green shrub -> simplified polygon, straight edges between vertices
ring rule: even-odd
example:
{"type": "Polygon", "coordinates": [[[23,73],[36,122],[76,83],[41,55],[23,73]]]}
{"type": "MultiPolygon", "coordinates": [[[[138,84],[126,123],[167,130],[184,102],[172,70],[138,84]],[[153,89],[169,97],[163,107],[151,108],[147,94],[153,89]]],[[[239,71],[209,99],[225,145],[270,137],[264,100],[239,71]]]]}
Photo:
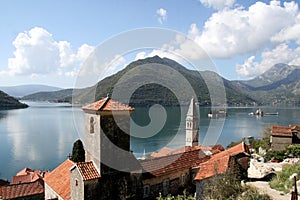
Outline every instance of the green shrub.
{"type": "Polygon", "coordinates": [[[287,150],[280,150],[276,151],[270,151],[266,153],[265,157],[269,160],[277,160],[281,162],[282,161],[286,158],[287,158],[287,154],[288,155],[286,151],[287,150]]]}
{"type": "MultiPolygon", "coordinates": [[[[294,184],[294,180],[292,179],[288,179],[290,178],[292,174],[296,173],[299,174],[300,170],[300,163],[299,163],[291,165],[287,164],[283,166],[282,172],[278,173],[269,183],[271,188],[275,189],[282,192],[286,193],[290,192],[290,189],[292,189],[294,184]]],[[[299,176],[297,176],[297,180],[299,180],[299,176]]]]}

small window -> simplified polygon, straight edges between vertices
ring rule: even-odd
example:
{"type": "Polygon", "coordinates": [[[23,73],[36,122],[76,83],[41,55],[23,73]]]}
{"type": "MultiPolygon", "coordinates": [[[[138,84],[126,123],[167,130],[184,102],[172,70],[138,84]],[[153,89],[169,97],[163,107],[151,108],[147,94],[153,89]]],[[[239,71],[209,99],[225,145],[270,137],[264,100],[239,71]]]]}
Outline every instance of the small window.
{"type": "Polygon", "coordinates": [[[78,180],[76,178],[75,182],[75,186],[78,186],[78,180]]]}
{"type": "Polygon", "coordinates": [[[144,198],[147,197],[149,197],[150,193],[150,186],[149,185],[145,185],[144,188],[144,198]]]}
{"type": "Polygon", "coordinates": [[[184,185],[186,181],[186,177],[185,174],[182,174],[181,179],[182,185],[184,185]]]}
{"type": "Polygon", "coordinates": [[[94,133],[94,126],[95,124],[94,117],[91,117],[90,120],[90,133],[94,133]]]}
{"type": "Polygon", "coordinates": [[[166,188],[166,191],[169,187],[169,179],[165,179],[163,182],[163,189],[165,190],[166,188]]]}

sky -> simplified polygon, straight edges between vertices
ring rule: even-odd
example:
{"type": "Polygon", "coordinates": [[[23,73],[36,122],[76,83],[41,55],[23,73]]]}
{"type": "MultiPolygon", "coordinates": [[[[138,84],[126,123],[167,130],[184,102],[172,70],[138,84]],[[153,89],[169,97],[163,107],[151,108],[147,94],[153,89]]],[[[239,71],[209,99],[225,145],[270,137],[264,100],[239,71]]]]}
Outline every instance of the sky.
{"type": "MultiPolygon", "coordinates": [[[[0,0],[0,86],[10,86],[26,84],[43,84],[65,88],[74,87],[77,78],[83,64],[92,52],[104,43],[121,34],[129,31],[151,27],[164,29],[177,32],[183,35],[203,49],[212,60],[218,73],[225,78],[231,80],[250,79],[259,75],[277,63],[284,63],[298,66],[300,62],[300,20],[299,1],[210,0],[113,0],[109,1],[95,0],[84,1],[80,0],[45,0],[41,1],[29,0],[0,0]]],[[[115,55],[117,67],[112,67],[110,74],[119,70],[134,60],[155,55],[167,56],[172,54],[163,51],[184,52],[184,57],[189,60],[196,59],[187,40],[178,40],[178,49],[167,43],[168,48],[154,49],[146,51],[141,47],[141,51],[135,51],[135,56],[115,55]]],[[[132,42],[132,40],[123,40],[124,44],[132,42]]]]}

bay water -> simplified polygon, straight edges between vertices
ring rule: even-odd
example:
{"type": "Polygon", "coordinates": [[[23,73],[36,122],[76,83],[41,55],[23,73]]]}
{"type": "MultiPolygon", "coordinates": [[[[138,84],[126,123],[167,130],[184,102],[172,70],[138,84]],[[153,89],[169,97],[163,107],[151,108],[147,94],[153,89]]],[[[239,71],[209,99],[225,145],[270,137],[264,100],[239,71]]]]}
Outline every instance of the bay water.
{"type": "MultiPolygon", "coordinates": [[[[72,149],[73,143],[84,134],[84,114],[80,107],[73,107],[69,104],[38,102],[26,102],[30,107],[26,109],[6,110],[0,110],[0,178],[9,180],[19,171],[26,167],[33,169],[52,170],[65,160],[72,149]]],[[[222,144],[225,148],[231,141],[238,141],[245,137],[252,136],[259,138],[265,126],[276,125],[300,125],[300,107],[260,107],[266,112],[272,113],[279,112],[278,116],[269,116],[259,117],[247,115],[251,112],[253,112],[258,108],[250,107],[231,107],[227,108],[228,117],[224,118],[217,118],[211,119],[206,116],[210,112],[210,108],[204,107],[200,107],[199,128],[199,143],[207,145],[222,144]]],[[[187,111],[187,106],[181,109],[178,107],[168,107],[164,109],[166,115],[165,119],[160,119],[161,111],[156,115],[149,116],[149,109],[145,108],[136,108],[132,115],[131,132],[133,136],[131,138],[131,149],[137,157],[142,157],[144,153],[148,154],[154,151],[158,151],[165,146],[174,149],[185,145],[185,115],[187,111]],[[145,134],[147,127],[157,119],[165,121],[161,122],[162,127],[150,136],[145,134]]]]}

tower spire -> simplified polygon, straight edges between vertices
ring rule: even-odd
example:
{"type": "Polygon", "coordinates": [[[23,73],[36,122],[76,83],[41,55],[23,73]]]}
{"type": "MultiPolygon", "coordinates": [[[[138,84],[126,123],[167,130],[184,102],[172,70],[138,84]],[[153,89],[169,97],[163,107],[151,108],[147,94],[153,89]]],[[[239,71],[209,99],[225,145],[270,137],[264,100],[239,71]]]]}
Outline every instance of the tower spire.
{"type": "Polygon", "coordinates": [[[196,106],[194,98],[192,98],[190,103],[186,118],[186,146],[198,146],[198,126],[199,128],[198,121],[198,115],[196,106]]]}

